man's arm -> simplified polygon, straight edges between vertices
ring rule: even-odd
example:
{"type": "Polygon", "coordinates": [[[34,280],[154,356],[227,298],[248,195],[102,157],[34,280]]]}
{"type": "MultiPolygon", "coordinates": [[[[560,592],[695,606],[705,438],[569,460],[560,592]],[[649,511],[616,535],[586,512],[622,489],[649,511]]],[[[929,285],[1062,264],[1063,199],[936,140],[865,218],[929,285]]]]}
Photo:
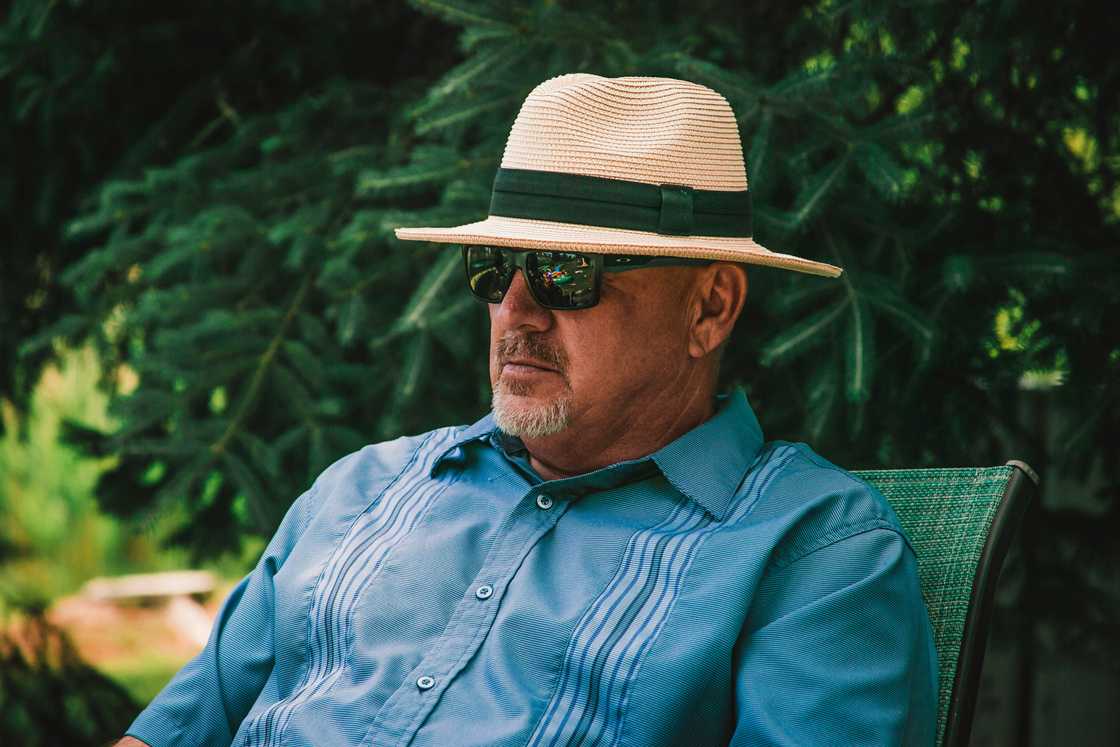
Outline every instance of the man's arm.
{"type": "Polygon", "coordinates": [[[136,719],[119,745],[166,747],[173,745],[197,745],[228,744],[269,677],[273,666],[274,576],[287,557],[306,524],[315,492],[314,487],[294,502],[255,568],[230,593],[223,605],[204,650],[184,666],[136,719]]]}
{"type": "Polygon", "coordinates": [[[760,586],[752,610],[734,651],[737,724],[730,745],[806,745],[810,744],[933,745],[937,707],[937,663],[927,615],[918,584],[916,561],[904,538],[891,528],[873,528],[812,549],[791,561],[771,568],[760,586]]]}

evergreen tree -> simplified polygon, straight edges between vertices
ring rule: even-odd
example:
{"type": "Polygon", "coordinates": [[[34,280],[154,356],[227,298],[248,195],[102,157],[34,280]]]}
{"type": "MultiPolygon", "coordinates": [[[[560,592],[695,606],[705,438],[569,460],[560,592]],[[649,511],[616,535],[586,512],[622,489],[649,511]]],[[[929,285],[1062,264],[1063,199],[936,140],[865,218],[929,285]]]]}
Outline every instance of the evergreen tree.
{"type": "MultiPolygon", "coordinates": [[[[1074,475],[1088,509],[1050,492],[1027,528],[1036,604],[1082,618],[1061,621],[1089,647],[1118,619],[1115,596],[1090,619],[1083,614],[1092,574],[1056,551],[1064,540],[1092,543],[1120,528],[1120,329],[1109,322],[1120,310],[1118,149],[1120,62],[1104,29],[1115,23],[1107,4],[833,2],[691,3],[415,0],[416,8],[456,28],[453,42],[425,37],[443,62],[438,78],[377,85],[342,64],[266,106],[244,106],[253,86],[223,98],[214,127],[183,144],[173,159],[137,159],[100,185],[66,232],[83,256],[62,275],[81,311],[25,346],[41,350],[57,334],[98,340],[106,359],[128,363],[141,377],[138,389],[117,401],[121,430],[84,436],[123,459],[99,488],[104,506],[127,516],[184,506],[180,540],[205,553],[228,548],[244,530],[268,534],[290,501],[330,462],[365,443],[477,417],[487,408],[484,313],[463,290],[458,255],[445,247],[402,244],[391,238],[395,225],[450,225],[482,218],[510,124],[526,94],[542,80],[566,72],[682,77],[725,94],[739,117],[761,244],[844,266],[840,281],[752,269],[749,303],[724,366],[726,382],[746,385],[770,438],[804,439],[848,467],[998,463],[1012,455],[1028,459],[1051,481],[1074,475]],[[1048,433],[1029,417],[1041,401],[1059,420],[1048,433]]],[[[335,4],[329,46],[360,47],[370,32],[362,6],[335,4]]],[[[1116,553],[1098,542],[1093,568],[1117,568],[1116,553]]]]}
{"type": "MultiPolygon", "coordinates": [[[[4,152],[0,186],[0,394],[25,405],[40,365],[52,352],[47,345],[17,361],[17,346],[65,314],[79,311],[72,290],[57,281],[60,271],[86,253],[91,241],[65,241],[64,227],[78,208],[80,198],[111,180],[135,177],[147,168],[167,166],[183,155],[224,138],[246,116],[279,109],[340,75],[374,87],[424,85],[458,56],[446,26],[407,7],[370,0],[350,0],[344,10],[312,0],[254,0],[232,3],[201,0],[185,5],[129,0],[114,2],[14,0],[0,11],[0,140],[4,152]]],[[[77,329],[61,328],[54,331],[76,335],[77,329]]]]}
{"type": "MultiPolygon", "coordinates": [[[[209,178],[191,168],[222,169],[222,159],[250,160],[280,142],[252,140],[262,126],[281,136],[288,128],[318,143],[295,163],[276,156],[261,184],[286,171],[274,185],[274,216],[308,200],[335,201],[328,181],[319,195],[289,193],[293,178],[314,178],[299,170],[331,146],[328,131],[314,131],[309,117],[340,118],[331,127],[347,127],[347,142],[383,141],[396,107],[409,90],[422,88],[459,56],[444,24],[401,5],[385,7],[371,0],[347,3],[343,13],[332,3],[304,2],[198,3],[180,8],[140,2],[103,4],[15,2],[0,27],[0,86],[5,112],[0,129],[10,159],[0,174],[5,249],[0,252],[0,392],[27,406],[28,386],[59,336],[77,342],[93,333],[111,354],[106,371],[113,376],[122,360],[137,363],[158,342],[147,338],[155,329],[132,304],[143,295],[128,279],[141,266],[113,248],[126,232],[122,200],[135,202],[142,192],[166,198],[176,212],[160,224],[169,227],[185,215],[206,222],[233,205],[224,203],[213,213],[203,201],[184,198],[209,178]],[[110,262],[92,284],[59,282],[64,268],[82,258],[91,269],[100,258],[110,262]],[[70,224],[82,193],[89,193],[86,212],[99,205],[113,216],[98,228],[96,220],[70,224]],[[350,114],[323,111],[323,107],[340,101],[350,114]],[[128,308],[130,320],[118,330],[114,321],[128,308]],[[17,366],[13,352],[22,340],[22,358],[17,366]],[[242,139],[233,134],[248,123],[242,139]]],[[[102,504],[122,513],[138,510],[148,499],[135,491],[138,476],[177,471],[178,462],[155,460],[126,448],[118,476],[103,483],[102,504]]],[[[266,533],[283,499],[275,500],[241,523],[228,521],[226,494],[212,510],[218,527],[195,534],[211,549],[230,548],[247,525],[266,533]]],[[[226,282],[223,306],[241,293],[240,309],[255,305],[254,295],[269,292],[266,273],[241,284],[226,282]]],[[[150,376],[133,401],[136,411],[157,422],[171,410],[148,410],[150,376]]],[[[163,238],[142,247],[143,238],[130,249],[133,257],[153,259],[163,238]]],[[[160,268],[149,268],[143,286],[147,291],[168,286],[160,268]]],[[[317,434],[312,448],[320,463],[338,448],[317,434]]],[[[115,453],[115,444],[77,430],[100,453],[115,453]]],[[[165,385],[185,373],[150,359],[167,377],[165,385]]],[[[172,267],[175,283],[190,278],[172,267]]],[[[230,190],[257,189],[244,182],[230,190]]],[[[154,237],[157,222],[143,229],[154,237]]],[[[222,284],[221,272],[208,280],[222,284]]]]}

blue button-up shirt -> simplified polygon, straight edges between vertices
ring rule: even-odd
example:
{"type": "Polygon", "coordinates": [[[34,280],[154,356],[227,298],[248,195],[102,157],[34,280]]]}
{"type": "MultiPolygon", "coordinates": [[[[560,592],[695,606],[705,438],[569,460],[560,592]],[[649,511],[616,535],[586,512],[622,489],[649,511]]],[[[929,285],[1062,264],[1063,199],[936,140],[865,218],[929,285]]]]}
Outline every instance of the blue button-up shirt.
{"type": "Polygon", "coordinates": [[[545,745],[932,745],[937,699],[937,659],[911,547],[882,494],[801,444],[767,442],[741,390],[723,399],[716,416],[649,456],[561,480],[544,481],[532,470],[521,443],[496,429],[491,419],[365,447],[330,466],[292,506],[255,569],[229,594],[203,652],[184,667],[136,720],[128,733],[152,745],[411,745],[415,747],[545,745]]]}

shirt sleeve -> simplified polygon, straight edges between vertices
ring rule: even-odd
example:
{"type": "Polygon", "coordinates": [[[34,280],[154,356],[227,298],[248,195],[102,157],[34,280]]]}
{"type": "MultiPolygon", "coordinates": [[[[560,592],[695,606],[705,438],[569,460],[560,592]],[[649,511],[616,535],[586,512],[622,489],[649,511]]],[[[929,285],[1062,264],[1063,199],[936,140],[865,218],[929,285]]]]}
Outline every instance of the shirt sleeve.
{"type": "Polygon", "coordinates": [[[892,528],[876,527],[827,542],[793,560],[772,566],[762,581],[749,617],[734,650],[736,721],[731,746],[842,744],[877,745],[934,745],[937,705],[937,660],[927,613],[920,591],[915,556],[903,536],[892,528]]]}
{"type": "Polygon", "coordinates": [[[222,605],[205,648],[181,669],[135,720],[126,733],[154,747],[229,745],[238,727],[267,681],[273,667],[274,576],[287,557],[308,522],[315,490],[314,486],[293,503],[254,569],[232,590],[222,605]]]}

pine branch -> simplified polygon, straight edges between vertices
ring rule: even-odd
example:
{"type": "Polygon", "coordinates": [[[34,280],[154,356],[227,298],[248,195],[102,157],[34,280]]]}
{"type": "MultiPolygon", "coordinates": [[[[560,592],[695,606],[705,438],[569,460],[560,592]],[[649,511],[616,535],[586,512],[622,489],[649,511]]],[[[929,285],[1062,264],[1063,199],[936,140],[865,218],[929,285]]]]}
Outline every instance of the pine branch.
{"type": "Polygon", "coordinates": [[[730,72],[714,64],[692,57],[685,53],[679,52],[668,55],[672,65],[681,76],[689,80],[709,86],[731,101],[741,123],[749,121],[757,110],[762,91],[748,76],[744,71],[730,72]]]}
{"type": "MultiPolygon", "coordinates": [[[[850,317],[846,327],[844,344],[846,377],[846,396],[849,403],[862,405],[869,399],[872,379],[875,373],[876,363],[874,355],[874,322],[868,305],[863,295],[855,286],[851,269],[840,276],[847,298],[846,306],[850,317]]],[[[823,235],[836,263],[847,266],[845,259],[831,232],[826,230],[823,235]]],[[[856,423],[861,422],[861,416],[856,423]]],[[[859,431],[858,424],[855,430],[859,431]]]]}
{"type": "Polygon", "coordinates": [[[417,330],[406,343],[403,361],[396,378],[397,384],[393,395],[378,425],[378,429],[382,437],[387,438],[399,432],[402,414],[420,390],[422,378],[426,375],[431,346],[429,334],[423,330],[417,330]]]}
{"type": "Polygon", "coordinates": [[[240,457],[228,450],[223,450],[220,455],[223,472],[231,477],[239,492],[244,495],[259,531],[266,532],[277,523],[269,508],[267,493],[262,483],[253,473],[251,469],[240,457]]]}
{"type": "Polygon", "coordinates": [[[764,109],[758,129],[751,142],[748,164],[749,171],[747,175],[749,188],[755,194],[762,194],[764,190],[772,191],[769,178],[770,164],[770,157],[773,150],[771,138],[774,116],[772,112],[764,109]],[[762,184],[762,189],[752,185],[762,184]]]}
{"type": "Polygon", "coordinates": [[[307,276],[302,281],[271,343],[261,356],[259,363],[247,388],[239,403],[236,411],[221,438],[210,446],[209,450],[213,458],[217,458],[224,453],[254,408],[266,375],[273,363],[287,334],[288,329],[299,310],[313,281],[312,276],[307,276]]]}
{"type": "Polygon", "coordinates": [[[461,159],[454,151],[444,148],[430,148],[417,153],[410,164],[397,168],[384,171],[366,170],[359,175],[355,187],[355,195],[359,197],[376,198],[393,195],[403,195],[431,188],[444,183],[458,173],[462,167],[461,159]]]}
{"type": "Polygon", "coordinates": [[[852,151],[853,160],[872,186],[880,195],[888,200],[898,199],[903,191],[905,180],[904,170],[884,149],[875,143],[864,141],[857,144],[852,151]]]}
{"type": "Polygon", "coordinates": [[[484,115],[510,107],[519,102],[521,97],[516,95],[485,97],[473,101],[469,100],[464,103],[445,107],[436,115],[420,117],[416,123],[416,133],[422,135],[428,134],[454,126],[463,125],[472,121],[480,119],[484,115]]]}
{"type": "Polygon", "coordinates": [[[814,176],[806,185],[799,194],[793,216],[795,229],[804,230],[808,227],[810,221],[822,208],[826,199],[839,184],[848,164],[850,157],[849,151],[835,159],[814,176]]]}
{"type": "Polygon", "coordinates": [[[463,29],[459,39],[460,48],[469,53],[482,45],[500,40],[507,43],[517,44],[519,37],[524,35],[523,31],[503,24],[494,26],[468,26],[463,29]]]}
{"type": "Polygon", "coordinates": [[[840,316],[851,301],[846,299],[818,312],[785,329],[764,346],[760,352],[760,361],[763,366],[771,366],[791,359],[823,341],[825,337],[824,333],[840,316]]]}
{"type": "Polygon", "coordinates": [[[871,384],[876,365],[874,357],[874,329],[872,316],[865,301],[852,290],[849,282],[849,296],[851,300],[846,306],[851,317],[846,329],[845,346],[845,355],[847,378],[846,394],[849,402],[857,404],[865,403],[870,398],[871,384]]]}
{"type": "Polygon", "coordinates": [[[983,258],[977,261],[977,266],[989,280],[1000,284],[1010,275],[1033,279],[1046,278],[1057,281],[1068,281],[1074,277],[1077,266],[1075,259],[1055,252],[1037,251],[1002,253],[997,257],[983,258]]]}
{"type": "Polygon", "coordinates": [[[834,414],[837,394],[841,387],[835,365],[830,364],[832,357],[829,363],[824,362],[816,366],[810,382],[808,395],[805,399],[806,431],[813,442],[818,442],[823,438],[828,423],[834,414]]]}
{"type": "Polygon", "coordinates": [[[836,289],[835,281],[831,279],[797,278],[795,282],[789,282],[778,292],[773,293],[766,298],[766,311],[775,317],[788,318],[792,313],[823,295],[834,293],[836,289]]]}
{"type": "Polygon", "coordinates": [[[462,260],[458,253],[445,248],[442,254],[420,282],[404,310],[388,332],[370,342],[370,349],[377,349],[405,334],[426,328],[433,314],[432,310],[436,302],[444,297],[443,292],[444,287],[456,271],[461,271],[462,260]]]}
{"type": "Polygon", "coordinates": [[[409,0],[410,3],[419,9],[440,17],[450,23],[466,27],[473,26],[504,27],[512,30],[512,26],[507,19],[502,17],[497,10],[491,7],[487,7],[485,3],[476,1],[460,2],[453,0],[409,0]]]}
{"type": "Polygon", "coordinates": [[[521,44],[507,43],[474,55],[459,65],[451,69],[408,114],[409,118],[417,119],[435,109],[446,105],[452,96],[457,95],[462,96],[481,80],[485,81],[493,77],[499,72],[513,65],[530,51],[530,47],[521,44]]]}
{"type": "Polygon", "coordinates": [[[936,328],[926,314],[904,298],[886,278],[869,273],[861,273],[861,281],[868,288],[865,294],[869,303],[877,310],[881,312],[908,336],[919,352],[920,362],[925,363],[930,359],[936,335],[936,328]]]}

